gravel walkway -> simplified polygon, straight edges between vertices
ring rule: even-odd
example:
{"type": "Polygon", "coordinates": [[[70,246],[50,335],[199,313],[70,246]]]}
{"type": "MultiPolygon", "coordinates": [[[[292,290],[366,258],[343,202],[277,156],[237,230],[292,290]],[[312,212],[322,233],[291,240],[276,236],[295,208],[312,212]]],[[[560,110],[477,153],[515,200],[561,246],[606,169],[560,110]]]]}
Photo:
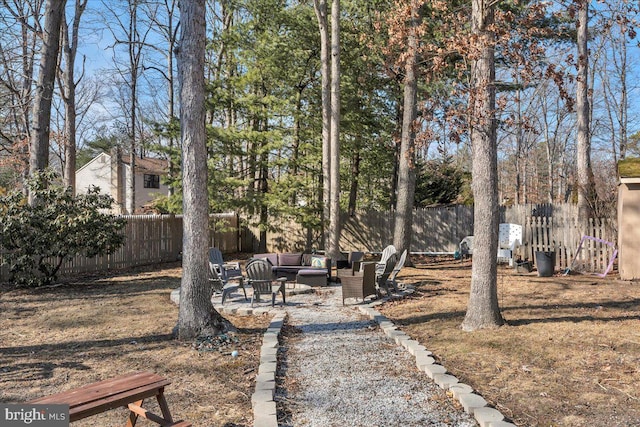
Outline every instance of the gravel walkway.
{"type": "Polygon", "coordinates": [[[343,307],[340,287],[322,289],[319,294],[297,295],[289,299],[287,325],[283,330],[283,343],[279,357],[278,385],[276,391],[279,426],[310,426],[314,427],[347,426],[451,426],[470,427],[478,425],[469,415],[454,407],[451,399],[423,373],[416,368],[414,359],[402,348],[385,336],[375,323],[365,318],[351,306],[343,307]]]}

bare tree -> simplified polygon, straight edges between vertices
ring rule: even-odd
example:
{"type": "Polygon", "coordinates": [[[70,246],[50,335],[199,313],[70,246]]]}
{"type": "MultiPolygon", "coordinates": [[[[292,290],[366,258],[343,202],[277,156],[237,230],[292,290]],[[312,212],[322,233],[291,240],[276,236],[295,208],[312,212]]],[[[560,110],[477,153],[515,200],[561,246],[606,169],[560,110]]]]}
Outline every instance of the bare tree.
{"type": "MultiPolygon", "coordinates": [[[[99,127],[99,123],[104,122],[104,117],[97,113],[94,109],[105,95],[105,82],[94,76],[84,76],[78,80],[74,89],[75,131],[75,142],[74,147],[76,151],[83,148],[83,142],[88,133],[91,133],[99,127]]],[[[51,161],[60,165],[63,171],[67,169],[66,160],[68,158],[67,149],[69,144],[65,134],[66,112],[65,114],[66,105],[62,97],[56,97],[53,101],[52,122],[52,127],[61,131],[51,132],[51,161]]]]}
{"type": "Polygon", "coordinates": [[[629,95],[639,87],[630,77],[635,66],[634,58],[627,46],[636,38],[636,19],[640,13],[640,5],[636,2],[630,2],[619,0],[610,0],[602,3],[602,7],[598,11],[599,16],[595,27],[597,32],[591,39],[599,39],[600,44],[605,46],[600,64],[593,63],[594,72],[597,73],[598,79],[602,86],[602,104],[604,119],[607,125],[603,139],[610,144],[613,164],[626,157],[630,119],[629,114],[629,95]]]}
{"type": "Polygon", "coordinates": [[[212,335],[224,329],[224,320],[211,304],[212,289],[208,282],[208,234],[202,230],[208,230],[207,163],[205,116],[205,92],[204,63],[206,39],[205,0],[180,1],[180,17],[181,35],[176,49],[180,90],[180,104],[181,134],[183,158],[183,271],[180,294],[180,301],[178,325],[178,337],[184,340],[191,339],[201,335],[212,335]]]}
{"type": "Polygon", "coordinates": [[[10,3],[6,0],[1,1],[5,13],[0,14],[0,21],[6,30],[0,38],[0,85],[3,89],[2,122],[0,126],[0,151],[5,155],[1,159],[3,166],[9,166],[24,179],[29,172],[29,143],[31,136],[31,114],[33,106],[33,92],[34,72],[37,49],[40,45],[42,32],[41,23],[44,0],[15,0],[10,3]]]}
{"type": "Polygon", "coordinates": [[[564,202],[567,183],[566,169],[568,165],[567,153],[569,149],[568,145],[569,135],[575,130],[571,112],[558,94],[553,94],[551,82],[547,81],[541,84],[540,89],[537,93],[539,102],[537,108],[540,113],[537,117],[541,128],[543,138],[547,164],[548,185],[547,198],[548,202],[552,204],[555,200],[564,202]]]}
{"type": "MultiPolygon", "coordinates": [[[[166,66],[164,69],[154,66],[148,66],[147,68],[153,69],[161,74],[166,86],[167,95],[165,111],[166,122],[168,123],[169,133],[167,140],[169,151],[172,152],[176,144],[176,140],[171,131],[174,125],[177,120],[175,111],[176,107],[175,92],[176,80],[174,76],[174,52],[177,41],[177,36],[179,28],[179,24],[176,19],[177,11],[177,0],[162,0],[157,4],[153,5],[149,3],[145,3],[143,8],[151,24],[150,28],[159,34],[166,43],[163,47],[155,46],[159,51],[162,47],[161,53],[165,54],[166,62],[166,66]]],[[[168,162],[169,176],[175,178],[178,172],[178,165],[176,165],[171,155],[169,155],[168,162]]],[[[169,195],[174,194],[175,190],[173,186],[169,186],[169,195]]]]}
{"type": "Polygon", "coordinates": [[[130,214],[134,214],[136,203],[136,185],[135,174],[137,150],[139,145],[137,130],[138,126],[138,99],[139,79],[142,73],[143,65],[143,53],[148,46],[147,39],[151,28],[149,24],[145,27],[140,27],[138,14],[141,2],[140,0],[124,0],[126,8],[120,8],[120,3],[103,0],[103,7],[107,14],[105,18],[107,25],[115,40],[114,49],[114,59],[118,73],[129,90],[129,104],[125,113],[128,120],[127,124],[129,135],[129,166],[132,172],[128,180],[129,194],[127,201],[126,211],[130,214]],[[126,46],[126,63],[121,63],[115,49],[119,46],[126,46]]]}
{"type": "Polygon", "coordinates": [[[580,219],[585,221],[590,217],[591,209],[595,193],[593,173],[591,166],[591,140],[589,130],[589,108],[588,73],[589,69],[588,33],[589,0],[575,0],[577,11],[577,35],[578,63],[576,86],[577,142],[577,166],[578,202],[578,210],[580,219]]]}
{"type": "Polygon", "coordinates": [[[76,134],[77,124],[76,91],[79,80],[75,80],[75,65],[77,53],[80,22],[82,15],[86,8],[87,0],[75,0],[74,15],[70,26],[67,22],[66,15],[63,10],[62,29],[62,55],[64,59],[64,69],[60,68],[60,91],[65,107],[64,139],[66,143],[65,146],[65,158],[63,176],[64,184],[69,187],[75,192],[76,152],[76,134]]]}
{"type": "MultiPolygon", "coordinates": [[[[59,50],[60,32],[62,18],[66,0],[48,0],[45,6],[45,22],[43,34],[43,47],[33,109],[32,126],[33,130],[30,143],[30,173],[45,169],[48,165],[49,153],[49,136],[52,102],[59,50]]],[[[29,201],[33,202],[31,196],[29,201]]]]}
{"type": "Polygon", "coordinates": [[[500,326],[503,322],[498,303],[497,292],[497,267],[496,258],[498,238],[499,210],[497,187],[497,154],[495,108],[495,36],[492,30],[494,23],[494,3],[490,4],[482,0],[472,0],[471,32],[476,39],[471,62],[471,76],[473,85],[470,102],[474,121],[471,128],[473,193],[474,197],[474,261],[472,267],[472,278],[470,295],[466,314],[462,326],[463,330],[469,331],[500,326]]]}

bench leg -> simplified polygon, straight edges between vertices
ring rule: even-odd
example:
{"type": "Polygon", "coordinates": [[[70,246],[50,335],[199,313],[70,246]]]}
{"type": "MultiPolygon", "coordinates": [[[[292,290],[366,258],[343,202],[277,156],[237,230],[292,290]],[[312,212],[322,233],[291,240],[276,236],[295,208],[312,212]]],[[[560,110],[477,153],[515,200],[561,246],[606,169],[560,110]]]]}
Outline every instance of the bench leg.
{"type": "Polygon", "coordinates": [[[161,390],[159,394],[157,396],[157,400],[159,404],[163,417],[163,418],[173,424],[173,420],[167,403],[162,390],[161,390]]]}
{"type": "MultiPolygon", "coordinates": [[[[138,418],[140,416],[158,424],[161,426],[172,426],[175,424],[180,425],[180,423],[174,423],[166,401],[161,390],[157,397],[157,399],[162,413],[162,417],[152,413],[141,407],[143,401],[141,400],[129,404],[128,407],[131,412],[127,423],[127,427],[134,427],[138,418]]],[[[191,425],[187,423],[186,425],[191,425]]]]}
{"type": "MultiPolygon", "coordinates": [[[[139,415],[131,410],[126,426],[127,427],[134,427],[136,424],[139,415]]],[[[144,400],[140,400],[133,403],[135,405],[140,407],[142,405],[143,401],[144,400]]]]}

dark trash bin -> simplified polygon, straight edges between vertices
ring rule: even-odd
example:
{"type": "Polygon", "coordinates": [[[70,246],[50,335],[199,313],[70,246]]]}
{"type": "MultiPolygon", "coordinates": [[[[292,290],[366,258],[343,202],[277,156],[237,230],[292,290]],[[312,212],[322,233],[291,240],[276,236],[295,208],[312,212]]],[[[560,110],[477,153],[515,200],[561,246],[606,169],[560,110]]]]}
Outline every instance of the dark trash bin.
{"type": "Polygon", "coordinates": [[[536,251],[535,253],[537,272],[538,270],[538,276],[543,277],[549,277],[553,276],[555,268],[555,251],[547,251],[549,252],[541,251],[536,251]]]}

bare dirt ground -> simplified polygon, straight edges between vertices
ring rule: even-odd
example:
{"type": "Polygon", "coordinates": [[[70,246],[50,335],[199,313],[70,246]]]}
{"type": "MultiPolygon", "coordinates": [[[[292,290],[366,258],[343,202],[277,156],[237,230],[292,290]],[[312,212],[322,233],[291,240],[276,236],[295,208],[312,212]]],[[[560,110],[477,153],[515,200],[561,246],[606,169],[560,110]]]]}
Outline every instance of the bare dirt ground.
{"type": "Polygon", "coordinates": [[[500,308],[507,324],[497,329],[468,333],[459,329],[465,314],[470,287],[471,263],[449,260],[432,261],[416,260],[416,268],[403,268],[399,280],[416,285],[417,291],[413,297],[383,305],[381,311],[400,325],[403,330],[434,352],[438,361],[462,381],[469,384],[513,422],[520,426],[640,426],[640,306],[640,283],[617,280],[613,274],[605,279],[589,275],[538,277],[535,272],[519,276],[515,270],[504,267],[499,268],[498,292],[500,308]]]}
{"type": "MultiPolygon", "coordinates": [[[[81,386],[93,382],[133,371],[150,370],[172,380],[165,393],[174,418],[188,420],[195,426],[251,426],[253,418],[250,401],[258,365],[262,336],[270,320],[265,316],[227,317],[238,329],[237,334],[228,336],[226,341],[201,342],[196,346],[174,340],[171,335],[178,318],[178,307],[170,301],[170,291],[180,285],[181,268],[164,265],[156,269],[146,268],[119,274],[111,277],[88,277],[57,286],[33,290],[0,288],[0,402],[16,403],[81,386]],[[239,357],[230,357],[231,350],[239,350],[239,357]]],[[[128,411],[115,410],[76,422],[73,426],[125,425],[128,411]]],[[[159,414],[157,406],[149,399],[148,409],[159,414]]],[[[141,419],[137,425],[144,426],[156,425],[141,419]]]]}

